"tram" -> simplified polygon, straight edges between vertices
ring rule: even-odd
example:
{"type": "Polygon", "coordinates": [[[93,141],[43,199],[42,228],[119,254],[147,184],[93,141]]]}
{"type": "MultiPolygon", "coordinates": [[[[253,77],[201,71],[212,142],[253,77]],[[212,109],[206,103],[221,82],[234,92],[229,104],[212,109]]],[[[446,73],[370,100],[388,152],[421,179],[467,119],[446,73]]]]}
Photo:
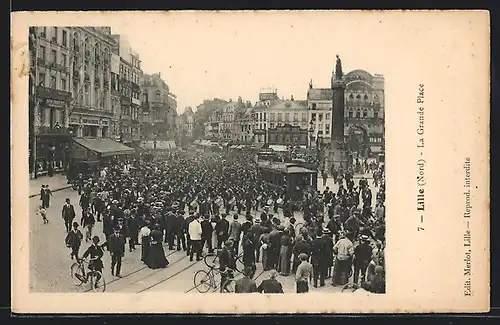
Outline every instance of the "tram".
{"type": "Polygon", "coordinates": [[[260,178],[273,187],[283,191],[287,198],[294,202],[299,202],[303,199],[304,192],[312,190],[315,192],[317,188],[317,171],[306,167],[299,162],[287,162],[283,163],[268,161],[259,161],[258,164],[260,178]]]}

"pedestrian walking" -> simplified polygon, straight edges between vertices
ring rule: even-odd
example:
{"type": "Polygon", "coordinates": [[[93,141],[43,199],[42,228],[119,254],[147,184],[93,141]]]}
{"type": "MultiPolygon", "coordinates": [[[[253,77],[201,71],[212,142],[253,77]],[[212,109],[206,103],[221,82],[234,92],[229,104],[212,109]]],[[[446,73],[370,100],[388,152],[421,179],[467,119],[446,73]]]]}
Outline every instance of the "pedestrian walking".
{"type": "Polygon", "coordinates": [[[114,276],[121,277],[120,271],[121,273],[122,258],[124,257],[125,247],[126,241],[124,236],[120,232],[120,228],[115,228],[113,234],[109,238],[107,242],[107,248],[111,255],[111,274],[114,276]]]}
{"type": "Polygon", "coordinates": [[[65,202],[66,202],[62,209],[62,217],[64,221],[66,229],[66,232],[70,232],[71,230],[72,225],[73,221],[76,216],[75,210],[73,205],[70,203],[70,199],[66,198],[65,202]]]}
{"type": "Polygon", "coordinates": [[[78,228],[79,226],[77,222],[73,222],[72,227],[74,228],[66,235],[65,242],[67,247],[71,249],[70,257],[71,259],[76,258],[77,261],[79,255],[78,255],[81,244],[82,238],[83,240],[83,235],[79,229],[78,228]]]}

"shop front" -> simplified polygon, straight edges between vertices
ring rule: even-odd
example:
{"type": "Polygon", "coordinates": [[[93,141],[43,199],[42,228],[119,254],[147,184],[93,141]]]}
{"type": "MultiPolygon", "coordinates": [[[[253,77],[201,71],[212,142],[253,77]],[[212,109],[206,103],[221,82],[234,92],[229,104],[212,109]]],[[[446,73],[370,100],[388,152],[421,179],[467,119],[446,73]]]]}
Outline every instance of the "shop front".
{"type": "Polygon", "coordinates": [[[78,137],[92,137],[105,138],[109,136],[109,127],[111,123],[110,117],[104,116],[88,115],[84,113],[79,113],[78,111],[71,115],[69,123],[70,128],[73,134],[78,137]]]}
{"type": "MultiPolygon", "coordinates": [[[[47,174],[51,176],[56,172],[61,172],[65,171],[68,163],[68,157],[71,144],[71,131],[64,127],[66,120],[66,114],[69,103],[71,99],[71,93],[54,89],[38,86],[37,89],[37,99],[39,119],[39,124],[36,130],[36,136],[35,140],[36,154],[30,156],[30,172],[33,173],[33,167],[36,167],[35,177],[47,174]],[[36,158],[36,165],[32,160],[36,158]]],[[[33,146],[30,142],[30,147],[32,150],[33,146]]]]}
{"type": "Polygon", "coordinates": [[[79,173],[86,174],[93,174],[99,170],[99,168],[107,165],[114,161],[118,160],[129,159],[135,154],[135,150],[109,138],[85,138],[79,137],[73,139],[71,158],[70,171],[69,178],[74,179],[79,173]]]}

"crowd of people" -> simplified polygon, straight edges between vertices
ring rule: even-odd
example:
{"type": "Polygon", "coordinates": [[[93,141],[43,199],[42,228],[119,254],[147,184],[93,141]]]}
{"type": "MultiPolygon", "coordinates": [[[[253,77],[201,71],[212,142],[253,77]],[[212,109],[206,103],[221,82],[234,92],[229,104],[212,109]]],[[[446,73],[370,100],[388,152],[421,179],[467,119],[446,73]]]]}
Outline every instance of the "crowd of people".
{"type": "Polygon", "coordinates": [[[353,272],[352,280],[372,292],[385,292],[384,252],[385,244],[385,220],[383,168],[377,169],[381,176],[376,196],[377,206],[372,209],[372,195],[367,178],[361,178],[356,186],[352,171],[339,172],[335,180],[340,189],[334,194],[328,187],[321,193],[314,190],[305,193],[299,213],[283,189],[274,187],[261,178],[255,161],[250,153],[241,152],[236,155],[229,152],[206,153],[184,152],[173,152],[155,156],[153,160],[114,161],[87,180],[81,174],[75,183],[80,195],[78,205],[81,211],[80,223],[75,221],[77,213],[69,198],[61,211],[67,229],[66,246],[71,249],[71,257],[78,259],[82,241],[91,242],[92,249],[87,249],[83,257],[90,256],[92,268],[102,271],[101,253],[107,249],[112,256],[111,274],[120,276],[122,258],[127,250],[132,251],[140,245],[142,261],[150,268],[165,268],[169,265],[164,249],[184,251],[191,261],[200,260],[204,254],[219,254],[221,277],[229,276],[224,269],[234,269],[235,258],[240,255],[245,267],[244,277],[238,281],[237,292],[280,290],[275,275],[295,276],[297,292],[307,292],[310,284],[324,286],[327,278],[335,286],[348,284],[353,272]],[[258,264],[262,262],[262,269],[270,271],[271,278],[259,286],[251,284],[258,264]],[[102,222],[105,241],[102,245],[93,231],[96,222],[102,222]]]}

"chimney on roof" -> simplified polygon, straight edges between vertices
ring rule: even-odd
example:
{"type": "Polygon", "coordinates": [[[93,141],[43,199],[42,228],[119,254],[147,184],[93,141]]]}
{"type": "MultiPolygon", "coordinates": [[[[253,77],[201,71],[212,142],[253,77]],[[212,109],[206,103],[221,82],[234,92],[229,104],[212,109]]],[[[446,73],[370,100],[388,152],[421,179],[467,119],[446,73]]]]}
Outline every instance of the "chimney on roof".
{"type": "Polygon", "coordinates": [[[161,80],[161,72],[158,72],[158,75],[161,80]]]}
{"type": "Polygon", "coordinates": [[[294,97],[295,96],[291,95],[291,101],[294,101],[294,97]]]}

